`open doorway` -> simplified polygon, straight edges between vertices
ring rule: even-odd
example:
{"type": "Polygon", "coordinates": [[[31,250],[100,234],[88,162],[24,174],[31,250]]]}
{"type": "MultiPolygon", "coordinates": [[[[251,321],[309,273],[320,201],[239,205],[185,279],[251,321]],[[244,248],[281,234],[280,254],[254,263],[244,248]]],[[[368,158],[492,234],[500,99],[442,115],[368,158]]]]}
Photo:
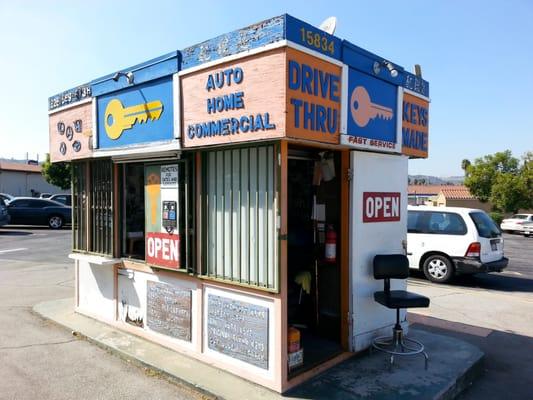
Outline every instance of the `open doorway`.
{"type": "Polygon", "coordinates": [[[341,337],[341,266],[339,253],[341,212],[341,195],[340,152],[293,148],[289,150],[288,171],[288,303],[289,349],[289,378],[306,371],[332,358],[342,352],[341,337]]]}

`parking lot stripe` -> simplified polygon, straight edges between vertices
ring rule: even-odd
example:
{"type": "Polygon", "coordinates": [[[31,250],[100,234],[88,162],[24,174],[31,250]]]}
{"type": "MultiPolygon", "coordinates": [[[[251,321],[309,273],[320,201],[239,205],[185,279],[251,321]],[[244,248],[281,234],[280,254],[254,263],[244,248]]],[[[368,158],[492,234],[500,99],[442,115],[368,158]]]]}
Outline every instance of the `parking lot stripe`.
{"type": "Polygon", "coordinates": [[[0,254],[12,252],[22,251],[25,250],[29,250],[26,248],[15,248],[17,249],[12,249],[0,250],[0,254]]]}

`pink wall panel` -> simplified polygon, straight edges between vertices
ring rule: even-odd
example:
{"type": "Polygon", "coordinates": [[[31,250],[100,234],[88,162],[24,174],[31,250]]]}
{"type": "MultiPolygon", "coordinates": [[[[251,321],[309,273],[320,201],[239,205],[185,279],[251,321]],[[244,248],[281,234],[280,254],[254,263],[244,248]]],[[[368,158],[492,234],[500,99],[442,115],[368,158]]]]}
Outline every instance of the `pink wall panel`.
{"type": "Polygon", "coordinates": [[[270,52],[248,57],[229,63],[219,65],[183,76],[181,80],[181,88],[183,107],[183,147],[191,147],[278,138],[285,136],[286,79],[286,64],[285,49],[278,49],[270,52]]]}
{"type": "Polygon", "coordinates": [[[50,156],[52,162],[63,161],[90,157],[92,153],[92,137],[93,133],[92,112],[92,103],[85,103],[50,115],[49,120],[49,132],[50,156]]]}

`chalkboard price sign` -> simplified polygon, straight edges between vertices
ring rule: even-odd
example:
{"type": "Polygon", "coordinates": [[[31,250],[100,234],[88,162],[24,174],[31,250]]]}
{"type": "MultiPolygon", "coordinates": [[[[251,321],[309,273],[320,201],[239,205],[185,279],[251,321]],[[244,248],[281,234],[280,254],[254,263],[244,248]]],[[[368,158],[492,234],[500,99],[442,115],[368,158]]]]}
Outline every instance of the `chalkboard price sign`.
{"type": "Polygon", "coordinates": [[[208,348],[226,355],[268,370],[268,343],[269,309],[265,307],[225,297],[208,294],[208,311],[207,322],[208,348]]]}
{"type": "Polygon", "coordinates": [[[147,326],[152,330],[159,333],[186,341],[191,341],[191,305],[192,291],[187,289],[181,289],[165,283],[148,281],[147,286],[147,326]]]}

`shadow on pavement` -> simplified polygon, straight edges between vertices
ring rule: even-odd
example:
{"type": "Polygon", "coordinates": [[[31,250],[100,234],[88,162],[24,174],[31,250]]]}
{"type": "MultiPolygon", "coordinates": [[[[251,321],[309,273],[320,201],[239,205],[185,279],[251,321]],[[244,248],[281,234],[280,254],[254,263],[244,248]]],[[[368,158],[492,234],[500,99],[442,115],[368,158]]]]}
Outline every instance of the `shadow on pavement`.
{"type": "Polygon", "coordinates": [[[52,229],[50,228],[46,225],[7,225],[0,227],[0,232],[5,231],[19,230],[28,231],[36,230],[57,231],[71,230],[71,225],[66,225],[63,227],[59,229],[52,229]]]}
{"type": "Polygon", "coordinates": [[[480,348],[485,354],[484,375],[477,379],[471,387],[457,398],[464,400],[491,399],[531,399],[532,394],[531,389],[533,385],[533,374],[531,370],[531,354],[533,354],[533,337],[531,337],[464,324],[412,313],[408,313],[408,319],[414,328],[418,327],[434,333],[448,335],[468,342],[480,348]]]}
{"type": "Polygon", "coordinates": [[[24,236],[31,235],[34,233],[27,231],[14,231],[16,230],[10,231],[0,229],[0,236],[24,236]]]}
{"type": "MultiPolygon", "coordinates": [[[[515,277],[498,273],[484,273],[484,274],[456,276],[450,283],[444,284],[435,284],[443,287],[460,288],[460,287],[486,289],[505,292],[518,292],[533,293],[533,279],[526,277],[515,277]]],[[[422,272],[414,270],[410,271],[410,277],[428,281],[422,272]]]]}

